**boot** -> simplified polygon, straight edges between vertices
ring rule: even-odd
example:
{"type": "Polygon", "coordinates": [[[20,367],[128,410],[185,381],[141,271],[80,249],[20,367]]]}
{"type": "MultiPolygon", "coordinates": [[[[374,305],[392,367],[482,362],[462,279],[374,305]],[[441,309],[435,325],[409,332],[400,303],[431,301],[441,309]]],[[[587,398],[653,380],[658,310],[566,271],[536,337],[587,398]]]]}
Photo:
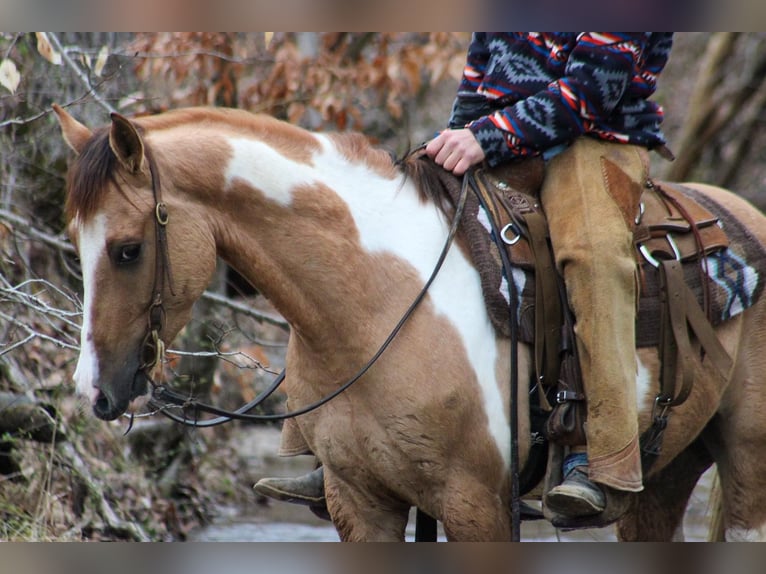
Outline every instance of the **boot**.
{"type": "Polygon", "coordinates": [[[281,501],[313,507],[326,505],[324,490],[324,478],[323,467],[321,466],[313,471],[303,476],[292,478],[261,478],[254,486],[254,490],[261,495],[281,501]]]}
{"type": "Polygon", "coordinates": [[[588,477],[587,455],[583,453],[570,454],[565,460],[563,471],[564,479],[560,485],[550,489],[545,498],[545,505],[551,511],[564,517],[571,518],[577,518],[599,514],[606,509],[606,497],[601,487],[591,481],[588,477]]]}

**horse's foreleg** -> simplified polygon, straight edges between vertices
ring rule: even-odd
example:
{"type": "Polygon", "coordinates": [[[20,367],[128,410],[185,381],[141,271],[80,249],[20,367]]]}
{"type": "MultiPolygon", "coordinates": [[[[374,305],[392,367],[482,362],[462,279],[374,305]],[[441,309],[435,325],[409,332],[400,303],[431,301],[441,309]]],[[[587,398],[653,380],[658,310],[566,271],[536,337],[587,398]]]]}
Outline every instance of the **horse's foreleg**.
{"type": "Polygon", "coordinates": [[[620,540],[629,541],[668,541],[682,539],[682,530],[684,514],[690,497],[700,477],[714,461],[700,440],[691,445],[662,470],[644,480],[645,487],[643,491],[635,495],[627,512],[617,524],[617,535],[620,540]]]}
{"type": "Polygon", "coordinates": [[[374,541],[379,542],[404,542],[405,531],[409,516],[410,505],[389,500],[383,500],[368,491],[363,491],[335,477],[325,467],[325,490],[328,509],[341,541],[352,542],[374,541]]]}
{"type": "Polygon", "coordinates": [[[474,477],[469,476],[462,479],[452,478],[443,496],[441,518],[448,541],[510,541],[511,535],[509,504],[494,491],[478,483],[474,477]]]}

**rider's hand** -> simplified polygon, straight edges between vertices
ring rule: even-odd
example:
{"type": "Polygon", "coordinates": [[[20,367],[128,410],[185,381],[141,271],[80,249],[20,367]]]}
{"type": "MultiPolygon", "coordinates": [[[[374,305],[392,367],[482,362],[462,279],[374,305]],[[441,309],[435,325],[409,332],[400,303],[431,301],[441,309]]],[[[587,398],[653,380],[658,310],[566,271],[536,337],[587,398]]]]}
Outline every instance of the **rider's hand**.
{"type": "Polygon", "coordinates": [[[459,176],[464,174],[470,167],[483,161],[485,157],[483,150],[473,134],[469,129],[448,129],[443,131],[426,145],[425,151],[427,155],[433,159],[437,164],[459,176]]]}

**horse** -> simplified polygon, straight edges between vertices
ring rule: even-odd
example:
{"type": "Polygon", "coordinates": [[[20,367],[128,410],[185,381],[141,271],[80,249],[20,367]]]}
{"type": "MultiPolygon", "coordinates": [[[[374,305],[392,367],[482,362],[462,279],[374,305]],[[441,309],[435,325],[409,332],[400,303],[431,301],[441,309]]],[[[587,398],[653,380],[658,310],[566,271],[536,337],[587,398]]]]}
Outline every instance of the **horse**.
{"type": "MultiPolygon", "coordinates": [[[[328,395],[370,359],[429,279],[451,227],[440,198],[429,195],[407,161],[398,161],[358,133],[315,133],[268,116],[224,108],[185,108],[133,119],[114,113],[109,124],[92,131],[59,106],[54,106],[63,137],[77,156],[69,170],[66,212],[70,237],[80,256],[84,291],[81,348],[73,378],[79,393],[88,397],[95,416],[108,421],[140,407],[150,390],[147,365],[160,368],[156,359],[189,320],[192,306],[209,284],[219,255],[267,297],[290,325],[284,384],[291,408],[301,408],[328,395]]],[[[512,407],[508,379],[512,365],[525,377],[534,370],[530,347],[521,344],[514,366],[508,340],[493,329],[484,304],[479,273],[458,239],[413,315],[359,382],[324,405],[295,419],[304,439],[324,465],[328,511],[343,541],[401,541],[413,505],[442,523],[448,540],[509,541],[511,534],[511,407],[519,414],[519,462],[525,463],[530,449],[529,395],[521,392],[512,407]]],[[[766,444],[766,398],[760,381],[766,368],[766,302],[762,299],[716,328],[717,337],[734,360],[731,372],[720,378],[703,362],[695,370],[695,387],[688,400],[671,414],[661,453],[616,529],[621,540],[669,540],[678,535],[687,501],[700,475],[715,461],[720,477],[726,538],[738,540],[766,538],[766,463],[757,455],[766,444]]],[[[688,184],[704,196],[724,206],[751,231],[753,240],[766,245],[766,217],[730,191],[701,184],[688,184]]],[[[656,348],[640,348],[637,384],[641,429],[649,427],[660,367],[656,348]]]]}

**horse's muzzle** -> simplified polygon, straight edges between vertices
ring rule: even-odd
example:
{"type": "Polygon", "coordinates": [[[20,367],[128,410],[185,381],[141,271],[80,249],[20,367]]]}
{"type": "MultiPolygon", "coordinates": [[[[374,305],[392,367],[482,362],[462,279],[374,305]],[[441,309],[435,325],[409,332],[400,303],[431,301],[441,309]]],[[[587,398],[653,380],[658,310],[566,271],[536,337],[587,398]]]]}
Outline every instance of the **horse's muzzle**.
{"type": "Polygon", "coordinates": [[[94,415],[98,418],[107,421],[114,420],[123,414],[132,406],[134,401],[148,393],[148,380],[145,374],[141,371],[137,371],[132,379],[128,393],[112,392],[99,388],[93,406],[94,415]]]}

